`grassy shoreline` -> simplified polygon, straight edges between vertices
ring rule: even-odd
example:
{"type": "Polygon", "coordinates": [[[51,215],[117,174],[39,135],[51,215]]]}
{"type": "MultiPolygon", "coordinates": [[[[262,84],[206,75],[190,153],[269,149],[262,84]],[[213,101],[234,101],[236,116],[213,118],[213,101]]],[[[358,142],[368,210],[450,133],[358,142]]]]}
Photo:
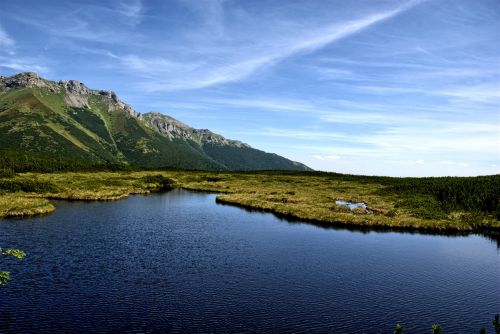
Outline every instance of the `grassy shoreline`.
{"type": "MultiPolygon", "coordinates": [[[[49,213],[55,210],[49,199],[94,201],[99,200],[119,200],[134,194],[145,194],[166,189],[165,180],[170,180],[178,187],[194,191],[206,191],[218,193],[217,203],[235,205],[248,209],[271,212],[281,217],[334,227],[351,227],[370,230],[382,229],[437,232],[461,232],[465,233],[491,231],[500,232],[500,223],[495,214],[457,208],[446,202],[436,202],[436,196],[418,192],[418,182],[438,182],[432,179],[412,180],[344,175],[327,173],[245,172],[157,171],[144,171],[138,172],[123,171],[115,172],[21,173],[9,178],[0,179],[0,218],[29,216],[49,213]],[[334,204],[336,200],[363,201],[368,205],[368,210],[351,210],[334,204]],[[437,204],[451,209],[443,211],[437,204]]],[[[460,180],[454,183],[453,179],[441,181],[446,183],[444,189],[451,191],[455,183],[461,184],[469,182],[493,182],[487,179],[460,180]]],[[[490,189],[489,183],[480,186],[490,189]]]]}
{"type": "Polygon", "coordinates": [[[56,209],[54,205],[47,199],[41,198],[32,198],[23,196],[19,196],[15,194],[4,194],[0,196],[0,218],[17,218],[30,217],[40,215],[48,214],[52,212],[56,209]]]}

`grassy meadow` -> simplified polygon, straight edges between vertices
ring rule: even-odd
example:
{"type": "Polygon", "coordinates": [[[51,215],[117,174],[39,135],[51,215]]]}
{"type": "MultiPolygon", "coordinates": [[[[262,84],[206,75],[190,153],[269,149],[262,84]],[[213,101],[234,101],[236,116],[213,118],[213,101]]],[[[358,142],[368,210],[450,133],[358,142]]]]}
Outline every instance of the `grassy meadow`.
{"type": "Polygon", "coordinates": [[[477,231],[500,231],[500,176],[457,178],[397,178],[356,176],[331,173],[305,172],[213,172],[168,170],[170,171],[123,171],[91,172],[21,173],[14,174],[0,173],[0,208],[0,217],[21,217],[52,212],[55,208],[50,199],[79,200],[119,200],[133,194],[143,194],[178,187],[190,190],[217,192],[217,202],[272,212],[280,216],[304,220],[325,225],[380,229],[385,228],[411,230],[472,232],[477,231]],[[369,208],[352,210],[335,204],[335,200],[364,201],[369,208]]]}

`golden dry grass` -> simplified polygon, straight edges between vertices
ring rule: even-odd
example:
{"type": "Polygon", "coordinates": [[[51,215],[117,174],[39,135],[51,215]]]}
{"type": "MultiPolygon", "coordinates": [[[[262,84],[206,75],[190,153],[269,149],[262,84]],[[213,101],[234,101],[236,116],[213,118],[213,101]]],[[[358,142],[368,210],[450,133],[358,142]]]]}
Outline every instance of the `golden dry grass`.
{"type": "MultiPolygon", "coordinates": [[[[460,213],[451,213],[447,218],[436,220],[418,218],[403,208],[395,208],[396,198],[389,195],[381,195],[381,184],[331,178],[323,175],[264,173],[239,173],[183,171],[145,171],[141,172],[104,172],[72,173],[26,173],[17,175],[14,179],[19,180],[35,179],[44,182],[51,182],[59,191],[48,193],[17,193],[0,195],[0,217],[6,217],[9,213],[36,214],[53,211],[54,207],[46,199],[95,200],[115,200],[125,198],[131,194],[148,193],[157,189],[159,184],[145,182],[145,177],[159,174],[174,180],[177,186],[194,191],[210,191],[220,193],[217,198],[219,202],[233,204],[255,209],[270,211],[280,215],[335,225],[349,225],[361,227],[374,227],[399,228],[421,230],[442,230],[473,231],[475,227],[459,219],[460,213]],[[335,205],[335,200],[364,201],[369,206],[370,214],[363,210],[351,211],[346,208],[335,205]]],[[[491,218],[481,224],[492,229],[500,229],[500,222],[491,218]]]]}
{"type": "Polygon", "coordinates": [[[25,195],[13,194],[4,194],[0,196],[0,218],[15,217],[24,217],[36,215],[46,214],[51,212],[55,210],[55,206],[50,203],[50,201],[44,198],[35,198],[29,197],[25,195]]]}
{"type": "Polygon", "coordinates": [[[238,205],[248,208],[259,209],[290,217],[306,220],[328,223],[335,225],[353,225],[361,227],[378,227],[438,230],[471,230],[472,227],[457,220],[427,220],[414,217],[408,212],[402,209],[394,209],[395,200],[389,196],[381,196],[378,191],[382,186],[378,184],[369,184],[352,181],[332,180],[323,176],[314,176],[263,174],[217,174],[218,180],[211,174],[194,173],[190,175],[177,175],[179,182],[185,189],[200,190],[206,190],[223,193],[217,197],[219,202],[238,205]],[[362,201],[368,204],[371,213],[361,210],[352,211],[346,208],[335,204],[335,200],[362,201]]]}

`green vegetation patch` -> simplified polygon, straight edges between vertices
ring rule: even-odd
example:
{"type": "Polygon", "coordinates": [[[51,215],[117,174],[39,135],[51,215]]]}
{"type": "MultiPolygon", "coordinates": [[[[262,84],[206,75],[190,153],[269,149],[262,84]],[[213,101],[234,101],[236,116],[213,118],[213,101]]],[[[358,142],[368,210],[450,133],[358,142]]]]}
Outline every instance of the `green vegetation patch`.
{"type": "Polygon", "coordinates": [[[157,185],[157,190],[162,191],[170,190],[174,188],[175,186],[175,181],[160,174],[157,174],[153,175],[148,175],[143,177],[142,180],[146,183],[152,183],[157,185]]]}
{"type": "Polygon", "coordinates": [[[110,171],[129,170],[130,166],[124,164],[108,162],[100,162],[67,158],[61,156],[38,152],[30,152],[26,151],[22,152],[14,150],[0,150],[0,169],[8,169],[18,173],[27,172],[49,172],[72,171],[110,171]]]}
{"type": "Polygon", "coordinates": [[[94,113],[91,109],[85,108],[76,108],[74,107],[69,109],[68,114],[74,119],[86,128],[91,129],[94,133],[107,142],[111,144],[113,143],[113,139],[112,139],[110,134],[104,121],[98,114],[94,113]]]}
{"type": "Polygon", "coordinates": [[[0,189],[9,192],[16,192],[20,191],[27,192],[44,193],[55,192],[59,189],[52,183],[47,181],[43,181],[26,179],[20,180],[0,180],[0,189]]]}
{"type": "Polygon", "coordinates": [[[0,178],[10,178],[15,176],[16,174],[14,170],[10,168],[0,168],[0,178]]]}
{"type": "Polygon", "coordinates": [[[417,216],[430,219],[439,218],[454,212],[475,212],[476,221],[481,214],[493,215],[500,220],[500,175],[493,175],[492,176],[464,177],[409,178],[393,179],[384,180],[384,183],[388,185],[380,191],[380,195],[392,195],[401,198],[398,202],[399,207],[407,208],[417,216]]]}
{"type": "Polygon", "coordinates": [[[55,207],[47,199],[43,198],[37,198],[29,197],[24,193],[18,193],[8,193],[0,194],[0,218],[5,217],[25,217],[37,215],[46,214],[51,212],[55,210],[55,207]]]}
{"type": "MultiPolygon", "coordinates": [[[[125,198],[129,195],[169,189],[176,186],[191,190],[219,192],[218,201],[271,212],[284,216],[334,226],[349,226],[366,229],[401,229],[410,230],[475,232],[500,230],[500,221],[496,213],[498,202],[490,200],[498,193],[498,176],[459,178],[411,178],[407,179],[345,175],[332,173],[263,171],[259,172],[228,172],[186,171],[166,169],[146,171],[124,170],[120,171],[39,173],[21,173],[10,179],[1,179],[0,191],[4,189],[0,199],[10,196],[19,198],[20,208],[29,208],[29,198],[35,196],[42,199],[99,200],[113,200],[125,198]],[[367,203],[367,210],[349,210],[335,204],[337,200],[367,203]]],[[[12,198],[0,202],[0,212],[7,212],[12,198]]],[[[28,212],[17,208],[16,212],[28,212]]]]}
{"type": "Polygon", "coordinates": [[[443,219],[447,218],[447,214],[443,211],[441,207],[441,203],[435,198],[431,196],[419,195],[410,195],[410,196],[397,201],[394,208],[404,208],[409,209],[411,213],[415,216],[419,218],[428,219],[443,219]]]}

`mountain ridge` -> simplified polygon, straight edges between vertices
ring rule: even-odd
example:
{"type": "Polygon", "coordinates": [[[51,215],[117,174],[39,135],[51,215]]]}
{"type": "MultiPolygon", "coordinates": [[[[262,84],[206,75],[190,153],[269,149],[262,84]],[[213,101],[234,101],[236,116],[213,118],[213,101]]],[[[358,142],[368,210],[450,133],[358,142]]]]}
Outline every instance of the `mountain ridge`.
{"type": "Polygon", "coordinates": [[[193,169],[224,170],[258,170],[271,169],[294,170],[312,170],[306,166],[277,155],[258,150],[240,141],[228,139],[207,129],[195,129],[170,116],[157,112],[139,113],[131,106],[121,101],[117,94],[109,90],[95,90],[76,80],[61,80],[57,82],[44,79],[33,72],[25,72],[7,77],[0,75],[0,149],[10,149],[59,155],[72,158],[97,162],[119,163],[149,167],[154,166],[193,169]]]}

